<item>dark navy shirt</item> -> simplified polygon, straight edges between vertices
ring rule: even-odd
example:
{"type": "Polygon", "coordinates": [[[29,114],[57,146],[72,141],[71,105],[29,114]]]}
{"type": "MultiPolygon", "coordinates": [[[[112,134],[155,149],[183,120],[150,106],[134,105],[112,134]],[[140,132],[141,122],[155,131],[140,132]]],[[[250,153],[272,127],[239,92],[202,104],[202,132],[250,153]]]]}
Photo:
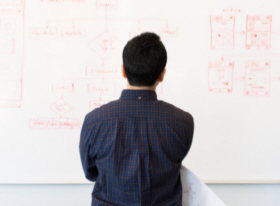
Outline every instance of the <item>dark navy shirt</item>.
{"type": "Polygon", "coordinates": [[[182,206],[182,188],[180,176],[180,169],[182,161],[187,154],[191,146],[194,128],[194,124],[192,116],[188,113],[166,102],[157,100],[157,96],[155,92],[151,90],[123,90],[119,100],[113,101],[94,110],[86,115],[81,134],[80,143],[80,153],[82,164],[86,178],[92,181],[96,181],[92,194],[92,206],[182,206]]]}

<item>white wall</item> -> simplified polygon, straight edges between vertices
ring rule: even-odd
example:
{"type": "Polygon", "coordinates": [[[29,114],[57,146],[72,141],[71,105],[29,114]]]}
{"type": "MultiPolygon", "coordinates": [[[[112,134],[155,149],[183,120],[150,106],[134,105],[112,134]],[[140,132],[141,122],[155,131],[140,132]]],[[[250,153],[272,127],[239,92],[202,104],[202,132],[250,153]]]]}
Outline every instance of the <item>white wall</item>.
{"type": "MultiPolygon", "coordinates": [[[[0,205],[3,206],[70,206],[90,206],[91,200],[91,193],[93,185],[0,185],[0,205]]],[[[213,184],[208,186],[225,202],[227,206],[280,206],[280,185],[226,185],[213,184]]]]}
{"type": "Polygon", "coordinates": [[[214,184],[212,185],[208,185],[224,202],[227,206],[279,206],[280,204],[280,185],[259,185],[255,184],[241,185],[237,185],[239,184],[233,185],[226,184],[224,185],[214,184]]]}

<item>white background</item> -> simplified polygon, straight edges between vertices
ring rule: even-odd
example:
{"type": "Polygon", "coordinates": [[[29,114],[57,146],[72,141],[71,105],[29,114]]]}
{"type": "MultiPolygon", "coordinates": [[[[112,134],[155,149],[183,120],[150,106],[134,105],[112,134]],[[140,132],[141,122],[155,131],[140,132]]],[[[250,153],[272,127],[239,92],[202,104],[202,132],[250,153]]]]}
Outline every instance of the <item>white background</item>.
{"type": "Polygon", "coordinates": [[[84,0],[84,2],[60,1],[27,1],[25,5],[24,32],[24,47],[22,82],[22,100],[20,108],[0,107],[0,123],[1,127],[0,146],[0,183],[81,183],[86,182],[81,168],[78,150],[80,129],[30,129],[30,122],[42,117],[48,119],[60,117],[50,107],[62,98],[71,106],[72,110],[61,116],[65,118],[74,118],[82,122],[84,117],[91,109],[90,102],[98,98],[100,94],[87,94],[86,85],[98,82],[100,78],[104,78],[102,85],[114,85],[114,94],[102,95],[102,100],[107,101],[118,98],[126,85],[119,72],[108,75],[94,75],[86,76],[85,69],[87,65],[94,65],[98,67],[103,64],[110,68],[121,70],[121,51],[131,33],[139,31],[152,31],[157,33],[167,26],[178,29],[178,37],[161,37],[168,51],[168,60],[166,77],[160,91],[159,99],[169,102],[191,113],[195,121],[195,131],[193,144],[189,154],[183,164],[203,180],[214,182],[279,182],[280,178],[279,128],[280,120],[280,83],[277,79],[280,75],[279,63],[280,45],[280,18],[275,1],[198,1],[134,1],[118,0],[116,10],[98,10],[95,1],[84,0]],[[237,79],[245,75],[245,61],[270,61],[270,96],[245,96],[244,91],[244,81],[237,79]],[[267,50],[245,50],[246,19],[247,15],[272,15],[271,48],[267,50]],[[210,19],[212,15],[235,16],[235,48],[214,50],[210,49],[211,34],[210,19]],[[233,84],[233,91],[229,93],[208,92],[208,64],[213,61],[222,61],[234,61],[233,84]],[[115,41],[114,49],[107,57],[101,56],[89,46],[91,42],[106,31],[115,41]],[[73,93],[52,92],[52,85],[62,85],[66,82],[75,84],[75,89],[73,93]],[[61,33],[64,28],[81,28],[85,35],[64,38],[61,33]],[[30,30],[36,28],[48,31],[49,28],[57,28],[57,36],[44,35],[38,36],[31,35],[30,30]],[[235,9],[231,12],[224,12],[224,9],[235,9]]]}

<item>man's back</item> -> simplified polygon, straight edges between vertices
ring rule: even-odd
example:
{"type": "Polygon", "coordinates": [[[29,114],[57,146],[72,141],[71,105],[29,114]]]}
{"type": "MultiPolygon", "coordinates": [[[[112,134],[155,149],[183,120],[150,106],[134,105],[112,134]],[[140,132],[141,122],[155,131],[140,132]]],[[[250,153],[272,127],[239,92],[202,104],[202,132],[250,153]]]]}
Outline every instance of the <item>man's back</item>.
{"type": "Polygon", "coordinates": [[[89,180],[96,181],[92,196],[92,205],[97,206],[110,205],[119,205],[148,206],[152,205],[167,206],[181,206],[182,202],[182,188],[180,178],[180,169],[182,161],[188,152],[191,146],[194,126],[192,117],[190,114],[179,109],[170,104],[157,100],[156,93],[150,90],[124,90],[120,99],[105,105],[93,111],[87,115],[83,126],[80,145],[81,157],[83,166],[86,176],[89,180]]]}

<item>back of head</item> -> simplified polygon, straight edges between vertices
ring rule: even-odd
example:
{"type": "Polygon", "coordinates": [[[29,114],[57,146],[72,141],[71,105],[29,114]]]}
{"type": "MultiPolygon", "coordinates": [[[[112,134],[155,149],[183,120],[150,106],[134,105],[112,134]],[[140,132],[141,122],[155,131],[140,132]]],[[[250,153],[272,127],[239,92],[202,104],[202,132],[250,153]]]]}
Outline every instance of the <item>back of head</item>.
{"type": "Polygon", "coordinates": [[[153,33],[143,33],[140,35],[135,37],[129,41],[124,48],[123,53],[123,60],[124,68],[129,84],[133,86],[150,86],[154,85],[156,81],[164,69],[166,65],[167,59],[167,53],[165,48],[163,44],[160,39],[160,37],[153,33]]]}

